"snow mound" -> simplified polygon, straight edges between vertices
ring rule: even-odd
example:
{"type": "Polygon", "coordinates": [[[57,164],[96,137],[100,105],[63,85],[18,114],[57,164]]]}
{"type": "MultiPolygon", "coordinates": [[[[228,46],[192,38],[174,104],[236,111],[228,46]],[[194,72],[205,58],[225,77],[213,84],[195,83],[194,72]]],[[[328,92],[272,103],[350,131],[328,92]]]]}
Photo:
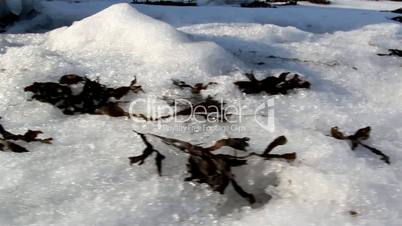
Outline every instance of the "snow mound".
{"type": "Polygon", "coordinates": [[[239,63],[233,56],[214,43],[210,42],[193,42],[190,36],[178,31],[173,27],[163,22],[154,19],[140,13],[128,4],[116,4],[92,16],[75,23],[71,26],[58,29],[54,31],[50,32],[50,45],[53,50],[60,51],[68,55],[85,59],[86,60],[95,56],[98,58],[112,58],[118,56],[122,56],[128,58],[132,62],[142,65],[159,68],[162,67],[166,70],[173,71],[184,69],[186,73],[199,71],[209,74],[223,73],[236,67],[239,63]]]}

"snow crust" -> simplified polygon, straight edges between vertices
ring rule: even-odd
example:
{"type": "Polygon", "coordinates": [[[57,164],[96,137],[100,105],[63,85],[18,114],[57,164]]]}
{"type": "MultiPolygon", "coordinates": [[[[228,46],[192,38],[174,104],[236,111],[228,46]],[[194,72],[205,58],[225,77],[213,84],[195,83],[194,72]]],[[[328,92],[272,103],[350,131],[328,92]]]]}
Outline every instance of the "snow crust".
{"type": "MultiPolygon", "coordinates": [[[[286,22],[299,20],[301,25],[309,23],[309,19],[303,20],[295,13],[272,24],[259,23],[254,18],[271,18],[265,11],[251,10],[242,15],[255,12],[255,17],[236,18],[237,9],[218,7],[202,7],[188,11],[171,7],[138,7],[140,11],[169,22],[177,21],[170,25],[145,15],[126,4],[118,4],[74,24],[43,34],[0,35],[0,114],[4,127],[16,133],[36,128],[55,139],[52,145],[28,144],[29,154],[0,153],[0,225],[238,225],[301,226],[308,225],[399,226],[402,221],[402,155],[401,151],[402,143],[402,75],[400,58],[376,56],[390,48],[399,48],[402,41],[402,26],[386,19],[391,14],[375,12],[376,18],[362,23],[357,26],[345,25],[333,19],[314,24],[332,28],[331,33],[323,33],[294,26],[282,26],[286,22]],[[271,97],[264,95],[244,96],[232,83],[244,78],[243,73],[252,70],[260,77],[285,71],[292,71],[304,75],[312,84],[312,90],[299,90],[291,95],[275,97],[276,130],[272,133],[264,130],[251,118],[243,118],[236,128],[223,124],[214,130],[186,133],[158,128],[156,123],[141,123],[123,119],[92,115],[66,116],[50,105],[28,100],[29,94],[23,92],[23,87],[37,81],[57,81],[62,74],[75,73],[90,77],[110,86],[127,85],[135,74],[146,93],[127,97],[126,101],[156,99],[162,96],[180,96],[184,93],[170,85],[170,78],[180,78],[189,83],[213,81],[220,83],[203,93],[241,106],[247,115],[271,97]],[[253,159],[248,167],[236,169],[237,180],[248,191],[256,194],[259,204],[251,207],[230,188],[225,195],[214,193],[206,186],[184,182],[186,156],[152,139],[157,148],[165,153],[164,176],[158,177],[152,160],[141,166],[129,166],[127,157],[140,154],[144,147],[139,137],[132,133],[132,129],[149,132],[207,145],[224,136],[251,138],[250,150],[260,152],[277,135],[287,135],[289,143],[285,146],[278,148],[278,152],[298,152],[298,161],[291,164],[279,161],[269,162],[253,159]],[[374,130],[368,143],[381,149],[390,156],[392,165],[388,166],[363,150],[351,151],[347,143],[328,137],[329,128],[336,125],[350,134],[359,128],[370,125],[374,130]],[[348,211],[357,211],[357,216],[351,216],[348,211]],[[284,59],[266,58],[275,55],[284,59]],[[268,203],[268,194],[273,197],[268,203]]],[[[185,125],[194,127],[205,125],[192,122],[185,125]]],[[[171,128],[180,125],[173,122],[165,124],[171,128]]],[[[339,11],[339,18],[351,11],[339,11]]],[[[356,18],[356,11],[352,11],[351,18],[356,18]]],[[[143,107],[138,105],[137,111],[144,111],[143,107]]],[[[161,100],[156,106],[165,106],[161,100]]],[[[322,9],[326,12],[335,9],[322,9]]]]}

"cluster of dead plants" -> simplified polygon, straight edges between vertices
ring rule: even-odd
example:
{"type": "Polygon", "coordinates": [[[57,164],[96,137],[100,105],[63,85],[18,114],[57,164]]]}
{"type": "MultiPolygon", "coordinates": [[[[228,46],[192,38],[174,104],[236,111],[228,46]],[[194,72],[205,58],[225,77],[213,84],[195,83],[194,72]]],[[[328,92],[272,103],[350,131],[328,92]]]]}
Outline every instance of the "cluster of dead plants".
{"type": "Polygon", "coordinates": [[[380,56],[393,56],[402,57],[402,50],[396,49],[388,49],[388,53],[384,54],[385,53],[380,53],[376,55],[380,56]]]}
{"type": "Polygon", "coordinates": [[[307,0],[304,2],[309,2],[315,4],[320,4],[327,5],[331,4],[331,1],[329,0],[307,0]]]}
{"type": "Polygon", "coordinates": [[[390,19],[393,20],[394,20],[394,21],[402,23],[402,16],[397,16],[390,19]]]}
{"type": "Polygon", "coordinates": [[[8,131],[0,124],[0,151],[8,151],[12,152],[19,153],[29,152],[26,148],[16,143],[16,141],[29,142],[39,142],[47,144],[51,144],[52,138],[48,138],[44,139],[37,138],[37,136],[43,133],[42,131],[29,130],[25,133],[21,135],[22,134],[14,134],[8,131]]]}
{"type": "Polygon", "coordinates": [[[247,73],[245,74],[249,81],[237,81],[233,83],[243,92],[247,94],[254,94],[264,92],[271,95],[282,94],[287,94],[291,90],[299,88],[309,89],[311,85],[308,81],[304,80],[300,75],[288,72],[284,72],[277,77],[273,76],[269,76],[262,80],[256,80],[254,73],[247,73]]]}
{"type": "MultiPolygon", "coordinates": [[[[402,23],[402,16],[397,16],[390,19],[392,19],[392,20],[402,23]]],[[[396,9],[392,11],[391,12],[399,14],[402,14],[402,8],[397,8],[399,9],[396,9]]]]}
{"type": "Polygon", "coordinates": [[[179,80],[172,80],[173,85],[182,89],[189,89],[192,95],[187,98],[180,98],[180,100],[187,100],[183,103],[180,103],[177,99],[166,97],[162,98],[166,103],[172,107],[179,107],[178,111],[172,114],[155,117],[150,117],[143,114],[134,113],[130,116],[140,118],[146,121],[157,121],[174,117],[181,116],[188,116],[192,115],[201,117],[206,118],[212,115],[215,117],[216,121],[224,121],[227,115],[224,108],[225,103],[214,99],[212,96],[203,97],[201,94],[201,90],[206,90],[209,86],[218,84],[215,82],[201,83],[197,83],[193,85],[190,85],[183,81],[179,80]]]}
{"type": "MultiPolygon", "coordinates": [[[[62,110],[64,114],[70,115],[87,113],[92,114],[104,114],[115,117],[124,116],[132,116],[141,118],[148,121],[160,120],[175,116],[187,116],[193,114],[208,118],[208,114],[215,113],[218,118],[227,114],[222,107],[226,104],[216,101],[212,96],[202,97],[201,92],[216,84],[215,82],[201,83],[190,85],[183,81],[173,79],[173,85],[181,89],[189,89],[192,95],[189,99],[192,106],[185,106],[173,114],[154,118],[147,117],[141,114],[134,114],[130,115],[119,106],[119,100],[130,92],[137,93],[141,90],[141,86],[136,85],[137,82],[135,78],[129,86],[124,86],[116,88],[110,88],[90,79],[76,75],[66,75],[61,77],[58,83],[53,82],[35,83],[29,86],[25,87],[25,91],[33,93],[32,99],[51,104],[62,110]],[[202,109],[199,113],[193,109],[202,109]]],[[[137,164],[142,165],[150,156],[155,155],[154,159],[158,174],[162,176],[162,164],[166,157],[161,151],[155,149],[148,138],[153,137],[160,140],[167,145],[171,146],[188,155],[187,171],[189,175],[185,180],[208,184],[212,190],[223,194],[230,183],[236,192],[251,204],[256,202],[254,195],[247,192],[238,184],[231,168],[247,165],[248,159],[254,156],[267,160],[280,159],[293,162],[296,158],[296,153],[274,154],[270,153],[275,147],[286,144],[287,140],[285,136],[280,136],[270,143],[262,153],[247,152],[249,137],[218,139],[212,146],[206,147],[177,139],[165,137],[153,134],[146,134],[134,131],[140,136],[145,146],[141,155],[129,157],[130,165],[137,164]],[[223,147],[227,147],[244,152],[242,156],[215,153],[223,147]]],[[[233,82],[240,90],[247,94],[254,94],[265,92],[270,95],[285,94],[292,90],[301,88],[308,89],[312,85],[300,76],[286,71],[277,77],[269,76],[262,80],[257,80],[252,72],[245,75],[250,81],[239,81],[233,82]]],[[[50,143],[52,139],[40,139],[36,138],[42,131],[29,131],[22,135],[16,135],[6,131],[0,124],[0,150],[10,150],[14,152],[28,152],[25,148],[13,142],[18,140],[28,142],[36,141],[44,143],[50,143]]],[[[390,165],[389,157],[379,150],[362,143],[369,138],[371,127],[362,128],[352,135],[346,136],[334,126],[331,130],[331,136],[337,139],[350,141],[352,150],[359,146],[363,146],[375,154],[381,156],[381,160],[390,165]]],[[[164,99],[169,105],[177,104],[174,99],[165,97],[164,99]]],[[[390,50],[388,55],[399,54],[398,50],[390,50]]]]}
{"type": "Polygon", "coordinates": [[[129,86],[124,86],[116,88],[110,88],[96,81],[91,80],[86,77],[79,76],[74,74],[61,76],[58,83],[54,82],[36,82],[29,86],[25,87],[24,91],[33,93],[32,99],[51,104],[62,110],[63,113],[67,115],[82,114],[103,114],[115,117],[128,116],[128,113],[123,110],[119,105],[118,100],[130,92],[130,91],[136,93],[142,90],[140,86],[136,85],[137,82],[135,78],[129,86]]]}
{"type": "Polygon", "coordinates": [[[251,2],[247,2],[243,3],[242,2],[240,6],[244,8],[274,8],[275,6],[267,1],[253,1],[251,2]]]}
{"type": "Polygon", "coordinates": [[[153,134],[145,134],[134,131],[140,136],[146,147],[140,156],[129,157],[130,164],[137,164],[142,165],[148,157],[155,153],[155,162],[159,175],[162,175],[162,162],[166,157],[159,151],[154,148],[152,144],[148,141],[147,136],[152,136],[158,138],[164,143],[177,149],[189,155],[187,166],[187,172],[191,175],[184,180],[187,181],[195,181],[199,183],[205,183],[209,185],[213,191],[223,194],[228,185],[231,184],[236,192],[251,204],[256,202],[254,195],[247,192],[236,182],[235,177],[231,170],[232,167],[237,167],[247,165],[247,160],[252,156],[257,156],[266,160],[277,159],[281,159],[293,162],[296,158],[296,153],[276,154],[271,154],[272,150],[279,145],[283,145],[288,141],[284,135],[277,138],[269,144],[263,153],[257,153],[253,152],[242,156],[237,156],[225,154],[214,154],[213,152],[223,147],[228,147],[245,152],[247,151],[249,138],[245,137],[241,138],[231,138],[221,139],[215,142],[213,146],[205,147],[177,139],[169,138],[153,134]]]}
{"type": "Polygon", "coordinates": [[[193,94],[200,94],[202,90],[206,90],[210,85],[215,85],[218,83],[214,82],[209,82],[205,84],[203,83],[197,83],[193,85],[190,85],[183,81],[174,79],[173,81],[172,79],[173,85],[174,85],[182,89],[188,88],[189,89],[190,89],[193,94]]]}

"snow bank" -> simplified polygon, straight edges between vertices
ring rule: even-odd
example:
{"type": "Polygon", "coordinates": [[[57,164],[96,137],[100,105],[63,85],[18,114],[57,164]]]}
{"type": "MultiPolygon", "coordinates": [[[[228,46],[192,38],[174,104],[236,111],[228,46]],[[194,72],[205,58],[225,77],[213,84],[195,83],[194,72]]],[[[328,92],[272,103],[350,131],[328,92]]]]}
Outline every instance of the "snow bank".
{"type": "Polygon", "coordinates": [[[170,25],[147,16],[140,13],[128,4],[116,4],[97,14],[75,23],[70,27],[58,29],[50,33],[49,38],[49,44],[53,50],[62,52],[63,54],[81,59],[89,59],[96,56],[97,60],[114,58],[118,55],[126,57],[128,61],[138,65],[149,67],[158,68],[171,72],[188,73],[204,73],[212,75],[218,74],[232,70],[238,63],[233,56],[212,42],[196,42],[192,41],[190,36],[178,31],[170,25]]]}

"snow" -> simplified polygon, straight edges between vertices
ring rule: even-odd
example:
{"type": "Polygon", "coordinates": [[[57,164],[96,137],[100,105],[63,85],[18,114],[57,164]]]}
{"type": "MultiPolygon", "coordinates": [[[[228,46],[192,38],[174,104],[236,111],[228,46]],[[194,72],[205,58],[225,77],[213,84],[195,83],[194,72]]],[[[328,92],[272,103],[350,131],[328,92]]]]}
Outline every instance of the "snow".
{"type": "MultiPolygon", "coordinates": [[[[28,129],[39,129],[55,139],[52,145],[30,144],[26,147],[33,152],[24,154],[0,153],[0,225],[285,225],[382,225],[399,226],[402,221],[402,152],[402,121],[402,75],[400,58],[376,56],[390,48],[400,48],[402,37],[402,25],[388,20],[394,14],[369,10],[303,6],[274,9],[241,9],[233,7],[206,7],[188,8],[115,5],[101,11],[112,3],[105,2],[69,3],[53,1],[43,3],[46,16],[60,25],[83,19],[67,27],[62,27],[43,34],[0,34],[0,114],[3,126],[14,132],[22,132],[28,129]],[[48,104],[28,100],[30,96],[22,88],[36,81],[57,81],[62,74],[75,73],[90,77],[110,86],[127,85],[135,75],[146,92],[126,97],[127,101],[157,100],[161,96],[180,96],[185,94],[169,85],[172,78],[182,79],[189,83],[215,81],[217,85],[203,93],[242,106],[246,115],[272,97],[265,95],[243,95],[232,83],[244,78],[243,73],[252,70],[260,77],[285,71],[290,71],[302,74],[312,83],[312,90],[299,90],[287,96],[275,96],[275,131],[271,133],[261,128],[252,117],[246,117],[234,127],[221,125],[214,130],[185,133],[166,129],[158,129],[157,123],[141,123],[123,119],[90,115],[66,116],[48,104]],[[177,138],[195,143],[209,144],[221,137],[251,137],[250,150],[259,152],[278,135],[286,135],[290,143],[279,148],[278,152],[297,152],[298,160],[293,163],[252,159],[249,166],[235,169],[237,180],[246,190],[255,194],[260,203],[252,208],[230,188],[222,195],[212,192],[207,186],[184,182],[186,156],[152,139],[158,149],[165,154],[164,176],[158,177],[154,165],[150,160],[142,166],[129,166],[127,157],[139,154],[144,148],[139,137],[132,133],[133,129],[177,138]],[[373,129],[372,138],[366,142],[379,148],[390,156],[392,165],[386,165],[376,157],[361,150],[352,153],[347,143],[328,137],[329,128],[336,125],[349,134],[369,124],[373,129]],[[349,214],[352,210],[358,212],[357,217],[349,214]],[[275,56],[289,59],[274,59],[267,56],[275,56]],[[268,203],[267,193],[273,197],[268,203]]],[[[198,128],[202,123],[192,122],[183,126],[198,128]]],[[[184,125],[166,121],[167,128],[184,125]]],[[[139,104],[135,110],[145,111],[139,104]]],[[[165,106],[160,100],[157,105],[165,106]]]]}
{"type": "MultiPolygon", "coordinates": [[[[249,23],[274,24],[285,27],[290,26],[303,30],[316,33],[320,33],[331,32],[339,30],[353,30],[371,24],[375,24],[385,22],[396,14],[375,11],[371,10],[353,9],[326,8],[310,6],[293,6],[270,9],[251,9],[235,7],[221,6],[180,7],[169,7],[157,6],[135,5],[137,10],[156,19],[164,21],[176,27],[196,24],[215,23],[249,23]]],[[[78,6],[64,2],[51,1],[53,2],[43,2],[43,12],[47,15],[46,22],[50,21],[56,26],[63,24],[71,24],[73,21],[82,19],[112,4],[112,2],[82,2],[78,6]]]]}
{"type": "Polygon", "coordinates": [[[123,54],[122,57],[127,58],[132,62],[138,65],[137,67],[147,67],[149,71],[161,68],[167,73],[172,72],[178,73],[177,68],[185,69],[179,73],[186,74],[202,73],[217,74],[227,72],[236,68],[239,63],[235,59],[232,54],[227,53],[226,51],[212,42],[202,42],[194,43],[186,34],[179,32],[174,28],[167,24],[153,19],[138,12],[130,6],[126,4],[112,6],[106,10],[72,25],[70,28],[63,28],[50,32],[49,43],[52,50],[62,51],[66,55],[76,56],[77,54],[84,59],[91,59],[95,55],[97,61],[104,58],[104,62],[119,55],[123,54]]]}
{"type": "MultiPolygon", "coordinates": [[[[187,25],[211,23],[248,23],[273,24],[285,27],[290,26],[306,31],[317,33],[331,32],[341,30],[345,31],[352,30],[371,24],[375,24],[386,22],[397,14],[386,12],[379,12],[379,10],[388,10],[402,8],[402,3],[394,2],[369,3],[375,5],[370,8],[366,7],[367,3],[362,4],[360,0],[351,0],[351,7],[346,8],[346,4],[338,6],[345,8],[337,8],[338,3],[328,6],[320,6],[304,3],[298,6],[291,6],[272,9],[254,9],[226,6],[213,6],[207,5],[196,7],[172,7],[140,5],[133,5],[140,12],[156,19],[166,22],[175,27],[187,26],[187,25]],[[354,1],[358,1],[359,5],[354,1]]],[[[72,3],[68,1],[42,1],[42,14],[33,21],[26,23],[19,24],[9,29],[9,33],[16,33],[44,31],[71,24],[75,21],[81,20],[98,12],[114,4],[124,2],[128,2],[128,0],[93,0],[91,1],[81,1],[78,3],[72,3]]]]}
{"type": "MultiPolygon", "coordinates": [[[[325,5],[322,7],[326,7],[347,8],[366,9],[371,10],[393,10],[401,7],[402,3],[400,2],[395,1],[377,0],[331,0],[331,4],[329,5],[325,5]]],[[[312,5],[314,4],[308,3],[304,3],[304,2],[301,4],[306,5],[312,5]]]]}

